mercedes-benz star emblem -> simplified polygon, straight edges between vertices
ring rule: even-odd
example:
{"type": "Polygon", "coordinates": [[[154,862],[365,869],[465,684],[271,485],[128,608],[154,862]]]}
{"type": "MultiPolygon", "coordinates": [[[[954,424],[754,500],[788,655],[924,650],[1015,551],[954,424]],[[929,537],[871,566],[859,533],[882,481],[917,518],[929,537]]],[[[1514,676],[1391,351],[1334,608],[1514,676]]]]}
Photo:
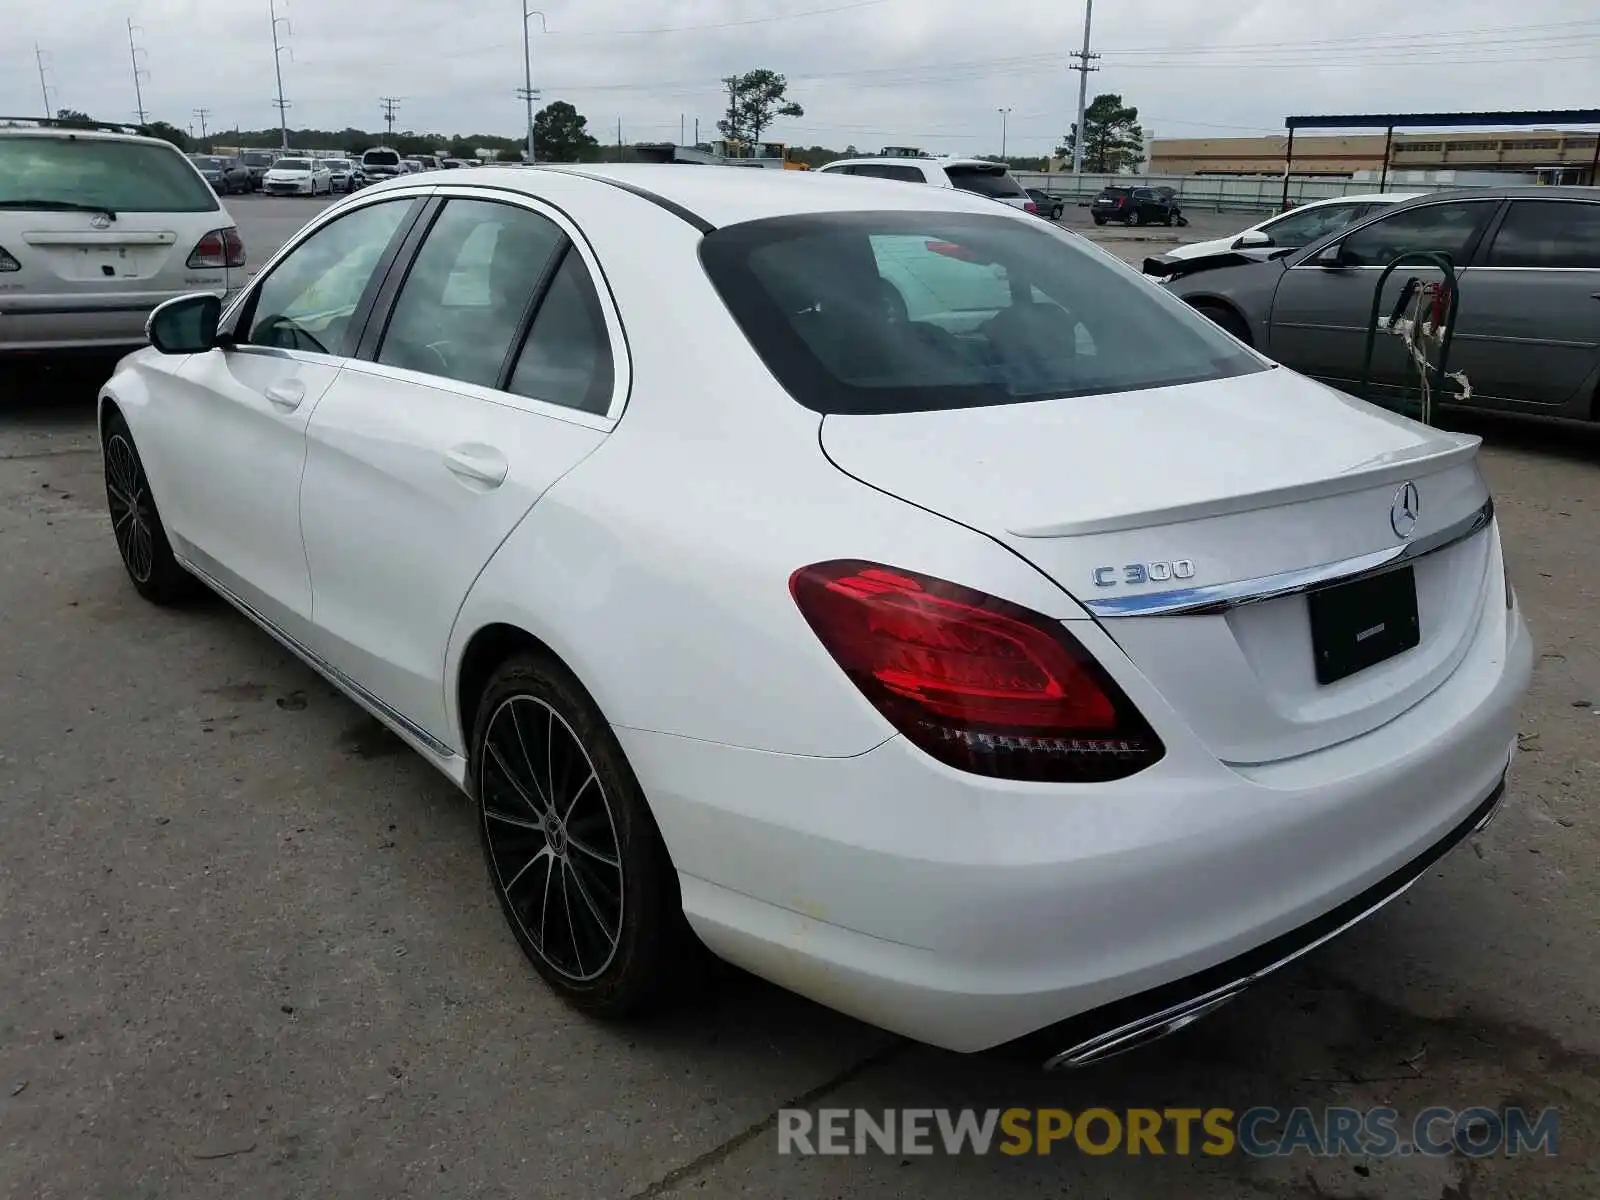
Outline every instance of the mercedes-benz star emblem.
{"type": "Polygon", "coordinates": [[[1409,538],[1415,530],[1420,514],[1420,498],[1418,490],[1413,482],[1408,481],[1396,492],[1391,509],[1391,523],[1394,533],[1402,539],[1409,538]]]}

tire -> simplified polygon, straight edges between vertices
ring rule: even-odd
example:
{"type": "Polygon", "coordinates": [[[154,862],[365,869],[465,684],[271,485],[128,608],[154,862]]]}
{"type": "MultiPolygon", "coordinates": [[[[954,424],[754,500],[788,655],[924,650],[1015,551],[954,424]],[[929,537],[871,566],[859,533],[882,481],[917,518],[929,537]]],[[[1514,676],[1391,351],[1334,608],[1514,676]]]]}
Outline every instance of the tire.
{"type": "Polygon", "coordinates": [[[1174,222],[1173,214],[1169,211],[1164,216],[1163,225],[1170,228],[1174,222]]]}
{"type": "Polygon", "coordinates": [[[1247,345],[1253,346],[1253,340],[1249,327],[1237,311],[1224,305],[1213,303],[1202,303],[1192,306],[1200,313],[1224,330],[1247,345]]]}
{"type": "Polygon", "coordinates": [[[105,482],[114,538],[131,582],[141,597],[157,605],[172,605],[193,599],[204,591],[199,581],[180,566],[173,554],[132,436],[122,415],[112,411],[105,420],[102,444],[105,482]]]}
{"type": "Polygon", "coordinates": [[[480,837],[492,887],[519,946],[551,989],[574,1007],[597,1017],[624,1017],[651,1011],[674,999],[692,972],[698,946],[683,916],[676,874],[642,791],[609,724],[577,680],[557,662],[539,655],[521,654],[508,659],[493,673],[478,707],[470,749],[469,774],[479,811],[480,837]]]}
{"type": "Polygon", "coordinates": [[[1104,226],[1106,223],[1106,219],[1101,217],[1095,216],[1093,219],[1094,224],[1098,227],[1104,226]]]}

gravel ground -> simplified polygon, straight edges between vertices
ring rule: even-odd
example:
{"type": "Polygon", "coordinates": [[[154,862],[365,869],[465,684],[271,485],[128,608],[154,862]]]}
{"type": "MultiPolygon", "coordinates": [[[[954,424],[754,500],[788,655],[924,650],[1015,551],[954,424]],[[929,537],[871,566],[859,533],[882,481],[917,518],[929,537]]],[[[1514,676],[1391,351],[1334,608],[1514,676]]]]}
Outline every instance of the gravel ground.
{"type": "MultiPolygon", "coordinates": [[[[1393,906],[1180,1037],[1066,1078],[910,1045],[730,971],[693,1006],[650,1024],[593,1024],[552,1001],[520,958],[484,882],[472,819],[460,797],[375,724],[220,602],[174,613],[143,605],[125,580],[108,531],[92,424],[92,373],[8,371],[0,380],[0,1176],[3,1197],[643,1196],[965,1196],[1522,1198],[1600,1195],[1599,857],[1592,803],[1600,773],[1600,571],[1600,430],[1483,419],[1462,426],[1483,435],[1512,572],[1541,652],[1506,812],[1393,906]],[[1562,1123],[1556,1158],[1245,1159],[1241,1157],[796,1158],[777,1155],[775,1111],[787,1105],[824,1107],[1392,1105],[1408,1115],[1429,1105],[1559,1107],[1562,1123]]],[[[291,228],[310,203],[247,200],[233,207],[291,228]]]]}

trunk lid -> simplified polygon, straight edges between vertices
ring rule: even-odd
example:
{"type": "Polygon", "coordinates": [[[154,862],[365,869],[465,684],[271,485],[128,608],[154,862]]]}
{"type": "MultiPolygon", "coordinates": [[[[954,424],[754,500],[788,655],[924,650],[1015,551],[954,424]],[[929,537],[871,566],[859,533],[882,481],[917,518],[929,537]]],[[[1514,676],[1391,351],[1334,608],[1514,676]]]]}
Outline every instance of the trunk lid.
{"type": "Polygon", "coordinates": [[[1429,429],[1280,369],[1211,382],[1049,402],[881,416],[826,416],[821,446],[838,467],[865,482],[993,536],[1046,573],[1090,610],[1208,748],[1226,763],[1245,764],[1277,761],[1360,735],[1413,706],[1448,677],[1465,653],[1485,601],[1490,539],[1459,535],[1487,523],[1488,492],[1475,463],[1478,439],[1429,429]],[[1412,561],[1420,636],[1417,645],[1331,683],[1318,683],[1306,583],[1380,565],[1436,542],[1451,543],[1412,561]],[[1415,527],[1402,539],[1392,524],[1397,495],[1412,484],[1415,527]],[[1196,608],[1219,595],[1233,598],[1225,605],[1196,608]]]}
{"type": "MultiPolygon", "coordinates": [[[[182,266],[182,256],[174,265],[173,256],[179,253],[179,235],[169,214],[122,213],[103,230],[91,227],[91,214],[29,211],[17,214],[24,227],[19,240],[27,252],[23,265],[40,268],[41,283],[53,282],[74,285],[105,286],[152,280],[171,265],[182,266]]],[[[186,257],[193,245],[181,247],[181,255],[186,257]]],[[[199,219],[202,214],[185,214],[185,219],[199,219]]],[[[216,225],[232,224],[224,216],[216,225]]]]}

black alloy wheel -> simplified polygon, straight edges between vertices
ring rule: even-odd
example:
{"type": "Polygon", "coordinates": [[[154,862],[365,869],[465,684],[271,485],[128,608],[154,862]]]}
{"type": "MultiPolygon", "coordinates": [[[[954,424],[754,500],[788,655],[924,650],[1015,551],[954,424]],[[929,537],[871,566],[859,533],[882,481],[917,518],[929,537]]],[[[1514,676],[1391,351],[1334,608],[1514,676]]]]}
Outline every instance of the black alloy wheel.
{"type": "Polygon", "coordinates": [[[480,833],[492,886],[520,947],[552,989],[580,1009],[601,1016],[622,1016],[652,1009],[671,998],[692,972],[696,944],[682,915],[676,875],[639,786],[608,723],[571,674],[551,660],[529,655],[514,657],[494,673],[479,708],[472,745],[471,776],[480,811],[480,833]]]}
{"type": "Polygon", "coordinates": [[[114,412],[106,417],[103,439],[104,473],[107,498],[114,539],[132,584],[144,599],[163,605],[190,599],[202,590],[197,580],[179,565],[172,552],[150,486],[130,432],[123,418],[114,412]]]}

